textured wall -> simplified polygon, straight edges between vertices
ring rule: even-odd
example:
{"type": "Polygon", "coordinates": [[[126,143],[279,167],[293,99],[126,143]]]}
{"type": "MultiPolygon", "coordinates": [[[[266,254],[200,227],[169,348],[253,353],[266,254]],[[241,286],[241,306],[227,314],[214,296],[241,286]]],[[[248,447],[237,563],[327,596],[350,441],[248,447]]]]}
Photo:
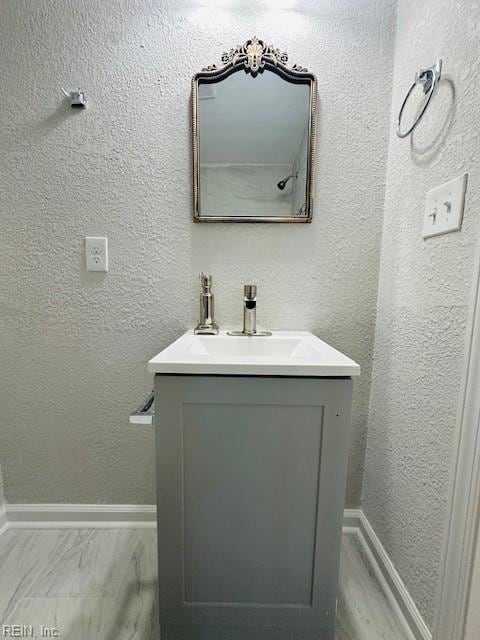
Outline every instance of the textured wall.
{"type": "Polygon", "coordinates": [[[0,513],[5,502],[4,493],[4,489],[3,478],[1,469],[1,465],[0,468],[0,513]]]}
{"type": "Polygon", "coordinates": [[[297,11],[272,10],[264,3],[157,0],[0,0],[0,212],[2,223],[0,286],[0,344],[2,367],[0,446],[7,496],[10,502],[154,503],[154,454],[152,430],[128,426],[128,412],[152,386],[144,363],[197,320],[198,271],[213,272],[219,324],[240,324],[242,283],[253,280],[259,284],[259,323],[274,329],[310,329],[360,362],[364,372],[355,389],[354,423],[347,504],[358,505],[360,499],[376,302],[376,286],[384,193],[394,18],[392,0],[330,0],[301,2],[297,11]],[[291,62],[304,65],[318,74],[320,95],[314,221],[312,225],[194,225],[191,220],[190,80],[202,66],[220,61],[222,51],[256,34],[290,53],[291,62]],[[103,275],[83,271],[83,236],[96,234],[109,236],[110,273],[103,275]],[[89,109],[78,113],[62,105],[60,87],[82,87],[89,97],[89,109]]]}
{"type": "Polygon", "coordinates": [[[427,622],[432,623],[452,451],[452,442],[464,350],[465,327],[475,251],[480,187],[480,168],[478,162],[478,125],[480,115],[479,40],[480,8],[478,3],[399,1],[394,71],[393,110],[389,151],[376,335],[363,503],[367,515],[427,622]],[[463,231],[423,241],[421,236],[425,195],[428,190],[466,171],[469,175],[463,231]],[[425,118],[411,139],[399,140],[394,133],[394,121],[404,95],[418,67],[430,65],[440,55],[444,60],[444,78],[425,118]]]}

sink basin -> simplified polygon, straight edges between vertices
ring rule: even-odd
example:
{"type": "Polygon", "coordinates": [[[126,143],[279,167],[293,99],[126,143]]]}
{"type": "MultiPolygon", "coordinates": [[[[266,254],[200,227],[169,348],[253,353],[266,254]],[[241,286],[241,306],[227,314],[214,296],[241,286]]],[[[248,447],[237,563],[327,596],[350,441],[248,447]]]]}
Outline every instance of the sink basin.
{"type": "Polygon", "coordinates": [[[241,375],[327,377],[345,377],[360,375],[360,366],[349,358],[309,332],[275,332],[269,337],[245,337],[229,336],[224,330],[215,336],[195,335],[193,331],[189,331],[149,361],[148,370],[153,373],[166,374],[241,375]]]}

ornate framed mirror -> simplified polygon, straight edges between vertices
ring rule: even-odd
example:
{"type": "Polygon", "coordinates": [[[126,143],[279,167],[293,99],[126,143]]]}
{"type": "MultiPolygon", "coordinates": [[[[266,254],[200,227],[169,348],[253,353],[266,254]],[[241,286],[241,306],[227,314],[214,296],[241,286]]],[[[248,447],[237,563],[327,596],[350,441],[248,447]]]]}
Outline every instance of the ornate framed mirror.
{"type": "Polygon", "coordinates": [[[288,65],[288,55],[255,37],[222,55],[222,66],[211,65],[195,75],[192,81],[193,171],[194,221],[199,222],[312,222],[313,171],[317,85],[315,76],[299,65],[288,65]]]}

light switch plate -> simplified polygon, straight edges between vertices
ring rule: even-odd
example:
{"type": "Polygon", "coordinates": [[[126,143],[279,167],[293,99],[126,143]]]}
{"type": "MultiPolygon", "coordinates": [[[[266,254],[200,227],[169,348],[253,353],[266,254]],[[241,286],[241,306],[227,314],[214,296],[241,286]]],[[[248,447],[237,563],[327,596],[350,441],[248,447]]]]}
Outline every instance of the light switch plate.
{"type": "Polygon", "coordinates": [[[106,237],[85,237],[85,243],[86,271],[108,272],[108,241],[106,237]]]}
{"type": "Polygon", "coordinates": [[[462,223],[464,207],[465,195],[468,174],[466,173],[428,192],[426,196],[423,231],[423,237],[426,238],[447,233],[453,231],[460,230],[462,223]]]}

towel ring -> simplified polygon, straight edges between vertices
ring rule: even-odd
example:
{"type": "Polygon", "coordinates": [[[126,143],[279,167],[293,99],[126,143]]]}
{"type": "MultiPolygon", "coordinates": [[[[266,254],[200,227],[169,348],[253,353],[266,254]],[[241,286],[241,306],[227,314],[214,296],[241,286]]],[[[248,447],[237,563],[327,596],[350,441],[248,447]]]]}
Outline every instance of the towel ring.
{"type": "Polygon", "coordinates": [[[420,70],[416,73],[414,82],[407,93],[399,112],[396,128],[396,133],[399,138],[404,138],[411,134],[422,118],[427,108],[436,89],[441,76],[442,65],[442,61],[440,58],[435,64],[430,67],[420,70]],[[404,109],[414,89],[417,85],[421,85],[424,93],[427,96],[421,109],[413,123],[407,131],[401,132],[401,122],[404,109]]]}

